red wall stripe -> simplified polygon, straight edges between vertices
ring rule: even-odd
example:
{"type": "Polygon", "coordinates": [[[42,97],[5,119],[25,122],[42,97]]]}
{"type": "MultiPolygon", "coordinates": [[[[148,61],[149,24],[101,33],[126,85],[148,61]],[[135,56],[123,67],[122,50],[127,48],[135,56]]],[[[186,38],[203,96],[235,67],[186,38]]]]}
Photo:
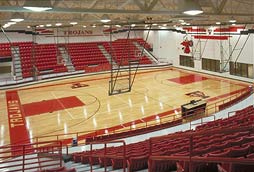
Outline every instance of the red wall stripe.
{"type": "Polygon", "coordinates": [[[209,35],[196,35],[195,34],[194,39],[205,39],[220,40],[228,40],[229,38],[229,36],[217,36],[211,35],[213,36],[209,35]]]}

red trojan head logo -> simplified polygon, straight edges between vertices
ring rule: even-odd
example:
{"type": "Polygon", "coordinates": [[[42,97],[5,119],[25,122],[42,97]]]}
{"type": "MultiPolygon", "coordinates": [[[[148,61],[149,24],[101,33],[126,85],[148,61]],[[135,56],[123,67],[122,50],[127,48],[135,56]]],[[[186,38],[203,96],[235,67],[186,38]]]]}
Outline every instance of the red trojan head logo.
{"type": "Polygon", "coordinates": [[[190,52],[190,47],[194,46],[193,45],[193,41],[192,40],[188,41],[187,39],[185,40],[180,44],[183,45],[183,48],[182,48],[184,52],[184,53],[189,54],[190,52]]]}

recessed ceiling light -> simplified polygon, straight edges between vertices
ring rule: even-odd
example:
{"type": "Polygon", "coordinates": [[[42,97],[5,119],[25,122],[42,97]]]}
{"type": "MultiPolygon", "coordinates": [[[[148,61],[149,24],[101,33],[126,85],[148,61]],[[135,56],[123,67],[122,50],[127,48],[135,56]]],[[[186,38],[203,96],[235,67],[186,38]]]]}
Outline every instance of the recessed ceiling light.
{"type": "Polygon", "coordinates": [[[203,11],[200,6],[196,1],[192,0],[184,0],[184,3],[182,9],[183,7],[183,13],[189,15],[197,15],[203,13],[203,11]]]}
{"type": "Polygon", "coordinates": [[[96,27],[95,23],[94,25],[92,25],[93,28],[97,28],[96,27]]]}
{"type": "Polygon", "coordinates": [[[119,28],[122,26],[120,25],[114,25],[119,28]]]}
{"type": "Polygon", "coordinates": [[[7,24],[12,25],[16,24],[16,22],[10,21],[12,22],[8,22],[7,24]]]}
{"type": "Polygon", "coordinates": [[[26,6],[22,8],[24,8],[35,12],[39,12],[46,11],[52,9],[51,7],[28,7],[26,6]]]}
{"type": "Polygon", "coordinates": [[[159,25],[156,23],[151,24],[154,26],[155,26],[159,25]]]}
{"type": "Polygon", "coordinates": [[[137,25],[135,24],[131,24],[131,27],[135,27],[137,25]]]}
{"type": "Polygon", "coordinates": [[[106,14],[104,14],[101,18],[101,20],[100,21],[104,23],[110,22],[111,21],[108,15],[106,14]]]}
{"type": "Polygon", "coordinates": [[[166,25],[168,24],[163,24],[164,27],[168,26],[166,25]]]}
{"type": "Polygon", "coordinates": [[[222,23],[220,22],[216,22],[217,25],[220,25],[222,23]]]}
{"type": "Polygon", "coordinates": [[[229,22],[231,23],[235,23],[237,21],[234,19],[230,19],[229,22]]]}
{"type": "Polygon", "coordinates": [[[39,25],[39,27],[44,27],[44,25],[39,25]]]}
{"type": "Polygon", "coordinates": [[[79,23],[76,22],[70,22],[71,25],[75,25],[79,23]]]}
{"type": "Polygon", "coordinates": [[[191,23],[187,23],[185,24],[189,26],[190,24],[191,23]]]}
{"type": "Polygon", "coordinates": [[[2,26],[4,27],[2,28],[7,28],[11,25],[8,24],[6,24],[2,26]]]}
{"type": "Polygon", "coordinates": [[[204,12],[200,10],[190,10],[188,11],[184,11],[184,14],[191,15],[196,15],[201,14],[204,12]]]}
{"type": "Polygon", "coordinates": [[[235,26],[237,24],[233,23],[232,22],[232,26],[235,26]]]}
{"type": "Polygon", "coordinates": [[[54,25],[59,26],[63,25],[61,24],[63,23],[57,23],[54,25]]]}
{"type": "Polygon", "coordinates": [[[83,24],[83,28],[86,28],[88,26],[84,25],[83,24]]]}
{"type": "Polygon", "coordinates": [[[22,13],[17,12],[13,14],[10,20],[11,21],[16,22],[20,22],[24,20],[24,14],[22,13]]]}
{"type": "Polygon", "coordinates": [[[45,11],[52,9],[51,1],[49,0],[40,1],[30,0],[26,0],[23,8],[36,12],[40,12],[45,11]]]}
{"type": "Polygon", "coordinates": [[[111,26],[107,25],[104,25],[104,27],[109,28],[111,26]]]}
{"type": "Polygon", "coordinates": [[[31,28],[31,26],[27,26],[27,28],[31,28]]]}
{"type": "Polygon", "coordinates": [[[53,25],[51,24],[46,24],[47,27],[51,27],[53,25]]]}
{"type": "Polygon", "coordinates": [[[23,18],[13,18],[9,20],[15,22],[20,22],[24,20],[23,18]]]}

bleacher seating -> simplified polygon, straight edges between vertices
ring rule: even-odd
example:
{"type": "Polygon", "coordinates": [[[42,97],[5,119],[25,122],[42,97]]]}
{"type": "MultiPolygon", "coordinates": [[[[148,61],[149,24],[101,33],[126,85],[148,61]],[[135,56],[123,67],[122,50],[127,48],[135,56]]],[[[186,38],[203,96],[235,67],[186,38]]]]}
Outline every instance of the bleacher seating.
{"type": "Polygon", "coordinates": [[[137,57],[138,53],[141,53],[138,49],[133,43],[133,42],[137,42],[136,39],[118,39],[114,41],[111,44],[108,42],[103,43],[104,48],[108,51],[109,55],[110,53],[111,55],[115,61],[117,63],[120,65],[128,65],[129,63],[129,61],[134,61],[139,59],[141,65],[142,64],[152,64],[152,63],[149,58],[144,55],[141,57],[137,57]]]}
{"type": "MultiPolygon", "coordinates": [[[[34,70],[36,70],[37,74],[40,75],[56,73],[67,72],[68,71],[64,63],[59,63],[57,60],[57,56],[59,56],[59,50],[56,44],[35,44],[35,51],[33,52],[33,43],[31,42],[13,42],[12,46],[18,46],[19,50],[21,63],[22,73],[23,78],[31,77],[34,70]],[[35,64],[36,69],[33,69],[33,64],[35,64]],[[33,61],[33,53],[35,54],[35,58],[33,61]]],[[[104,55],[99,48],[98,45],[104,45],[105,49],[109,52],[111,52],[109,42],[91,42],[89,43],[69,43],[66,47],[72,62],[74,66],[75,70],[83,70],[87,73],[92,72],[96,72],[110,70],[111,66],[109,61],[104,55]]],[[[138,50],[136,46],[132,42],[137,42],[142,45],[146,42],[142,39],[130,39],[128,42],[127,39],[119,39],[112,42],[114,51],[113,53],[117,63],[121,63],[121,57],[124,63],[130,60],[136,60],[135,54],[138,50]],[[130,59],[128,58],[130,53],[130,59]]],[[[0,43],[0,57],[11,57],[11,46],[9,43],[0,43]]],[[[140,57],[140,64],[151,64],[152,62],[146,56],[140,57]]],[[[145,47],[150,48],[149,44],[146,44],[145,47]]]]}
{"type": "Polygon", "coordinates": [[[76,172],[76,169],[74,168],[67,169],[66,167],[56,167],[58,168],[54,168],[37,171],[40,172],[76,172]]]}
{"type": "Polygon", "coordinates": [[[24,78],[32,76],[32,69],[33,63],[34,63],[37,69],[38,74],[40,75],[54,73],[67,72],[67,68],[62,64],[58,64],[57,59],[57,52],[58,50],[56,45],[54,44],[35,44],[35,52],[33,52],[32,45],[31,41],[27,43],[22,43],[18,44],[20,53],[22,69],[22,73],[24,78]],[[33,53],[35,54],[35,58],[33,60],[33,53]]]}
{"type": "Polygon", "coordinates": [[[0,57],[11,57],[11,53],[10,44],[8,43],[1,43],[0,46],[0,57]]]}
{"type": "MultiPolygon", "coordinates": [[[[190,142],[186,134],[197,133],[205,133],[205,131],[220,131],[224,129],[234,129],[254,125],[254,110],[253,105],[242,110],[237,111],[235,115],[231,117],[210,122],[197,127],[196,130],[190,130],[183,132],[179,132],[168,135],[153,142],[151,152],[149,152],[149,140],[144,141],[127,145],[126,146],[126,162],[128,165],[129,172],[130,172],[148,168],[148,159],[149,155],[164,156],[189,156],[190,142]]],[[[211,135],[201,134],[193,137],[193,147],[192,156],[211,157],[215,156],[241,158],[249,158],[254,157],[254,133],[252,129],[251,131],[246,131],[230,133],[220,133],[211,135]]],[[[93,164],[91,165],[99,164],[104,167],[104,159],[106,158],[107,162],[107,166],[112,166],[113,171],[115,169],[123,168],[123,146],[119,146],[117,147],[109,147],[105,156],[104,155],[104,149],[93,150],[92,152],[88,151],[76,153],[73,154],[73,160],[76,162],[80,162],[86,164],[93,164]]],[[[250,172],[254,170],[254,166],[246,165],[225,164],[203,163],[193,163],[193,172],[217,171],[217,168],[222,168],[225,170],[234,168],[236,172],[239,168],[247,170],[245,172],[250,172]]],[[[184,161],[162,160],[158,160],[150,166],[151,171],[156,172],[161,172],[179,169],[188,172],[189,163],[184,161]]]]}
{"type": "Polygon", "coordinates": [[[71,58],[73,64],[76,70],[84,70],[87,72],[95,72],[103,70],[109,70],[110,68],[109,62],[98,47],[98,43],[96,42],[94,43],[72,43],[68,44],[68,52],[71,58]]]}

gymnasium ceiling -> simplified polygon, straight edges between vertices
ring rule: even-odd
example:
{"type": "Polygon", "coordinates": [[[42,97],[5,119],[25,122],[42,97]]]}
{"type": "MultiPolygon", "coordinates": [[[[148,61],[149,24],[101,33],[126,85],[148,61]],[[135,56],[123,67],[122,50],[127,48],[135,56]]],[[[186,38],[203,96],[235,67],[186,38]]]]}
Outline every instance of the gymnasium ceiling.
{"type": "MultiPolygon", "coordinates": [[[[181,25],[181,19],[190,24],[191,25],[205,25],[209,26],[213,25],[217,22],[221,22],[221,24],[229,25],[229,20],[233,18],[236,19],[238,24],[254,23],[254,0],[196,0],[201,7],[204,13],[196,16],[183,15],[180,5],[182,0],[50,0],[53,9],[45,12],[33,12],[23,8],[26,0],[0,0],[0,21],[2,26],[9,21],[14,12],[19,12],[25,15],[24,16],[25,20],[10,27],[7,29],[24,29],[28,26],[52,24],[53,26],[57,23],[63,23],[63,25],[68,25],[74,21],[79,23],[73,27],[80,27],[85,26],[89,27],[94,24],[102,25],[100,20],[103,14],[108,14],[111,20],[111,25],[133,23],[139,24],[139,23],[146,23],[148,18],[152,23],[165,24],[169,27],[176,25],[181,25]]],[[[42,1],[46,2],[44,0],[32,0],[38,2],[42,1]]]]}

